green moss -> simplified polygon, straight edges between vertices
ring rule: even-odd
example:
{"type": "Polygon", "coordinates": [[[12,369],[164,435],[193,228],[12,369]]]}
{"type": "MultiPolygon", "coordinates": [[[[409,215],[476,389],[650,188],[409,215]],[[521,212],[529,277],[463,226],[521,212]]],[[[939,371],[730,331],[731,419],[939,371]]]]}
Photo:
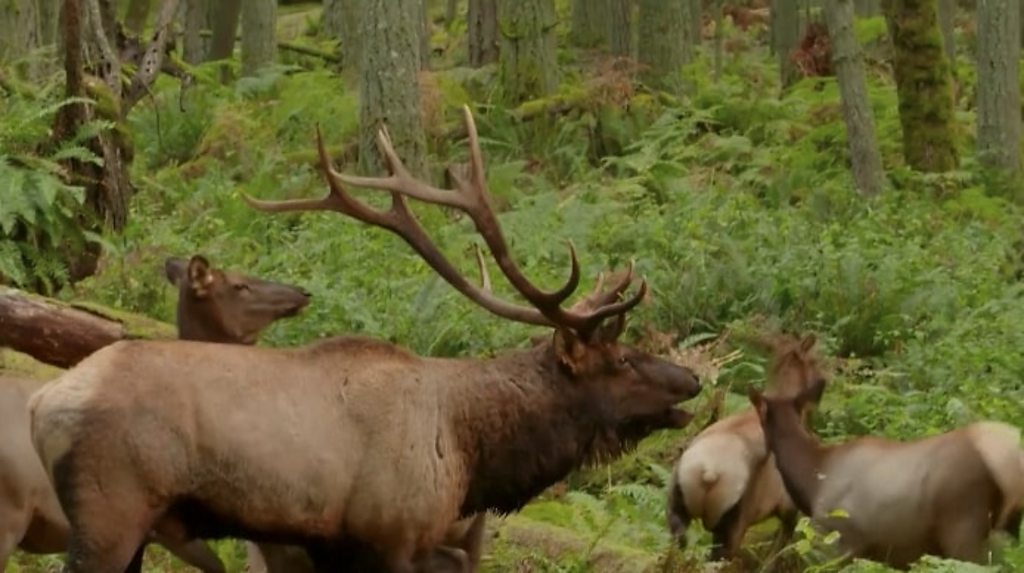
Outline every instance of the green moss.
{"type": "Polygon", "coordinates": [[[177,337],[176,329],[173,325],[141,315],[111,308],[98,304],[82,301],[70,303],[69,306],[121,323],[125,328],[130,338],[155,339],[172,339],[177,337]]]}

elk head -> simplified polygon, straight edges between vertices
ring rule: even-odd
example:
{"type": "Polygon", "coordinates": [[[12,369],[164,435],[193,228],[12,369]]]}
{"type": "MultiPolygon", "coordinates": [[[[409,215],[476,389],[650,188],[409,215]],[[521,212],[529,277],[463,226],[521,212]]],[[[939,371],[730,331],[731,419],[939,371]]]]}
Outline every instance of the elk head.
{"type": "Polygon", "coordinates": [[[820,402],[826,383],[823,378],[819,378],[795,395],[784,397],[770,397],[753,388],[748,391],[748,397],[757,414],[763,429],[767,445],[770,451],[775,451],[779,437],[794,432],[799,432],[806,435],[807,431],[804,424],[804,418],[812,406],[820,402]]]}
{"type": "Polygon", "coordinates": [[[766,391],[769,395],[776,395],[784,397],[792,397],[817,384],[824,385],[825,377],[819,357],[813,351],[817,341],[815,334],[809,334],[801,338],[790,334],[783,334],[770,339],[767,343],[773,354],[768,373],[768,378],[772,387],[766,391]]]}
{"type": "Polygon", "coordinates": [[[333,210],[366,223],[389,230],[402,238],[444,279],[466,297],[491,312],[506,319],[554,329],[549,345],[562,376],[574,388],[603,396],[600,415],[613,420],[621,438],[641,437],[654,429],[684,426],[692,416],[673,406],[698,394],[701,388],[694,372],[619,342],[627,313],[643,299],[648,287],[642,279],[634,296],[622,297],[633,282],[632,262],[613,287],[605,291],[601,277],[593,293],[569,309],[561,305],[578,289],[580,269],[574,246],[569,243],[570,269],[568,281],[555,291],[543,291],[526,278],[512,257],[489,198],[476,128],[469,107],[463,109],[470,149],[469,169],[457,173],[450,168],[446,176],[455,189],[441,189],[412,177],[396,153],[386,128],[379,130],[378,143],[391,172],[389,177],[362,177],[338,173],[332,167],[319,130],[317,134],[321,167],[331,191],[324,198],[265,201],[242,195],[250,206],[268,212],[333,210]],[[479,286],[467,280],[432,242],[405,201],[407,197],[460,210],[468,216],[483,239],[497,267],[530,306],[516,304],[497,298],[491,291],[487,267],[479,248],[476,255],[482,282],[479,286]],[[347,185],[390,192],[392,202],[388,211],[374,208],[347,192],[347,185]]]}
{"type": "Polygon", "coordinates": [[[311,295],[300,287],[266,280],[234,272],[213,268],[203,256],[194,254],[189,261],[174,256],[164,261],[167,280],[179,288],[179,300],[177,308],[177,320],[180,338],[186,339],[247,344],[254,344],[261,332],[276,320],[295,315],[308,304],[311,295]]]}

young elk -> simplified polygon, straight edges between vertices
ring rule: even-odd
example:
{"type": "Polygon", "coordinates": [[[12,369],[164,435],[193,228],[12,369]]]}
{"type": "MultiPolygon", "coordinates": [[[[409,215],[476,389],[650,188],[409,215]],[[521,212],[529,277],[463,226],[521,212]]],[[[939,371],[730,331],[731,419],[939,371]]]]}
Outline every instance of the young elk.
{"type": "Polygon", "coordinates": [[[840,532],[840,546],[848,556],[875,560],[903,570],[924,554],[982,563],[990,531],[1018,524],[1023,492],[1019,429],[999,422],[979,422],[935,436],[904,442],[864,436],[841,444],[823,446],[805,427],[801,414],[811,403],[819,400],[824,385],[816,384],[795,397],[770,399],[753,390],[750,395],[786,488],[798,509],[811,517],[818,527],[840,532]],[[847,516],[833,516],[833,510],[844,510],[847,516]]]}
{"type": "Polygon", "coordinates": [[[33,440],[72,523],[72,539],[66,567],[70,573],[112,573],[124,569],[151,528],[182,539],[230,537],[306,546],[318,567],[331,567],[326,557],[333,543],[361,542],[379,553],[390,572],[409,573],[440,544],[454,521],[488,510],[511,513],[582,464],[615,456],[659,428],[683,427],[693,416],[675,406],[699,394],[700,385],[692,371],[619,342],[627,314],[644,297],[645,281],[631,298],[619,300],[633,281],[632,272],[606,291],[600,283],[593,294],[569,309],[561,305],[579,286],[579,264],[572,250],[570,279],[563,287],[547,293],[528,280],[515,263],[489,201],[475,125],[468,108],[464,109],[472,163],[468,180],[455,176],[455,191],[438,189],[412,178],[395,153],[385,130],[378,139],[393,175],[371,179],[338,174],[332,169],[321,139],[319,156],[331,191],[324,199],[250,203],[266,211],[336,211],[397,233],[456,290],[499,317],[553,329],[549,342],[489,358],[424,358],[392,343],[358,336],[337,337],[299,348],[281,349],[185,342],[123,341],[102,349],[37,394],[31,401],[33,440]],[[463,210],[475,224],[503,275],[530,304],[511,304],[465,279],[431,241],[407,205],[406,196],[463,210]],[[391,209],[379,211],[347,193],[345,184],[391,191],[391,209]]]}
{"type": "MultiPolygon", "coordinates": [[[[0,376],[0,482],[0,572],[16,548],[34,554],[62,553],[68,549],[69,525],[31,441],[28,405],[29,397],[48,382],[0,376]]],[[[308,304],[308,294],[300,288],[212,268],[205,258],[197,255],[187,261],[172,257],[165,262],[166,277],[179,288],[177,311],[180,338],[251,344],[265,328],[278,319],[293,315],[308,304]]],[[[157,540],[186,562],[208,573],[222,572],[225,568],[217,556],[202,542],[185,543],[156,536],[157,540]]]]}
{"type": "MultiPolygon", "coordinates": [[[[685,533],[691,521],[697,518],[713,536],[712,558],[716,560],[734,557],[749,527],[772,516],[780,519],[781,525],[776,544],[785,542],[791,534],[796,520],[796,510],[784,488],[773,459],[767,449],[760,423],[753,408],[749,408],[714,423],[696,436],[675,464],[669,489],[667,513],[670,532],[680,545],[685,545],[685,533]]],[[[817,339],[812,334],[801,339],[788,335],[766,340],[773,354],[768,378],[770,393],[781,396],[793,396],[824,379],[818,358],[812,351],[817,339]]]]}

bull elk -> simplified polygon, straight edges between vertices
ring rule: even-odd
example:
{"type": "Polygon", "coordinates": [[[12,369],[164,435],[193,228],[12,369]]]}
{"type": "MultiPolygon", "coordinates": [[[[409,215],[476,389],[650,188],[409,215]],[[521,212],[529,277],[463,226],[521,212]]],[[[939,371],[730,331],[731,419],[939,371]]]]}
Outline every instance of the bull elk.
{"type": "MultiPolygon", "coordinates": [[[[714,544],[711,554],[713,560],[734,558],[749,527],[772,516],[779,518],[781,525],[775,545],[783,543],[791,536],[797,517],[796,509],[785,490],[773,459],[767,449],[763,432],[755,410],[748,408],[714,423],[696,436],[674,465],[668,496],[667,511],[670,534],[681,545],[685,545],[685,533],[692,520],[697,519],[712,533],[714,544]]],[[[785,334],[761,341],[773,352],[768,379],[769,393],[781,396],[794,396],[825,378],[818,357],[812,352],[816,342],[813,334],[802,339],[785,334]]]]}
{"type": "Polygon", "coordinates": [[[439,189],[412,178],[394,151],[384,128],[377,138],[392,173],[388,178],[361,178],[334,172],[318,132],[319,154],[330,191],[324,198],[269,202],[247,199],[254,207],[270,212],[333,210],[398,234],[458,292],[499,317],[554,330],[548,341],[530,349],[507,351],[491,358],[439,358],[419,356],[396,344],[360,336],[336,337],[298,348],[265,348],[182,341],[122,341],[100,350],[31,398],[33,441],[72,525],[67,567],[71,573],[115,573],[124,569],[151,528],[179,539],[232,537],[305,546],[318,567],[328,567],[332,544],[354,541],[376,550],[390,572],[414,572],[416,559],[429,558],[454,521],[488,510],[511,513],[579,466],[617,455],[657,429],[683,427],[693,416],[676,405],[699,394],[700,384],[690,370],[619,342],[627,313],[639,303],[648,288],[643,280],[634,296],[622,297],[634,280],[631,271],[606,290],[600,279],[594,292],[569,309],[561,306],[577,288],[581,271],[573,248],[568,283],[554,291],[543,291],[528,280],[514,262],[488,197],[481,153],[471,112],[463,109],[472,159],[468,179],[451,173],[456,190],[439,189]],[[530,305],[515,304],[466,279],[433,243],[406,204],[405,196],[462,210],[474,223],[501,272],[530,305]],[[378,210],[348,194],[345,184],[391,191],[390,210],[378,210]]]}
{"type": "Polygon", "coordinates": [[[824,385],[816,384],[795,397],[770,399],[753,390],[749,399],[755,407],[784,484],[796,507],[822,529],[840,532],[839,545],[847,556],[866,558],[904,569],[925,554],[979,563],[984,559],[991,530],[1019,527],[1023,480],[1018,428],[1000,422],[978,422],[942,434],[910,441],[895,441],[873,437],[860,437],[840,444],[822,445],[804,426],[801,413],[820,397],[824,385]]]}
{"type": "MultiPolygon", "coordinates": [[[[28,405],[29,396],[48,382],[0,377],[0,482],[0,572],[16,548],[35,554],[61,553],[68,549],[69,525],[31,442],[28,405]]],[[[197,255],[188,260],[171,257],[164,262],[167,280],[178,287],[177,320],[180,338],[251,344],[265,328],[277,319],[294,315],[308,303],[308,293],[297,287],[211,267],[204,257],[197,255]]],[[[201,542],[182,543],[157,537],[178,557],[208,573],[224,572],[224,567],[217,556],[201,542]]]]}

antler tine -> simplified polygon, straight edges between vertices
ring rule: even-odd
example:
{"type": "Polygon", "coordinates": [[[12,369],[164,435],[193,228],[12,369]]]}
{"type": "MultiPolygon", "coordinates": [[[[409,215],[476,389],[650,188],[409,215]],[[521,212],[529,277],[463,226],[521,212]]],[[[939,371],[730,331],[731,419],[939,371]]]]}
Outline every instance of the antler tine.
{"type": "Polygon", "coordinates": [[[601,306],[590,312],[586,313],[566,312],[566,322],[582,336],[586,338],[596,330],[606,318],[618,315],[623,315],[639,304],[647,293],[648,286],[646,280],[643,278],[636,293],[629,299],[601,306]]]}

